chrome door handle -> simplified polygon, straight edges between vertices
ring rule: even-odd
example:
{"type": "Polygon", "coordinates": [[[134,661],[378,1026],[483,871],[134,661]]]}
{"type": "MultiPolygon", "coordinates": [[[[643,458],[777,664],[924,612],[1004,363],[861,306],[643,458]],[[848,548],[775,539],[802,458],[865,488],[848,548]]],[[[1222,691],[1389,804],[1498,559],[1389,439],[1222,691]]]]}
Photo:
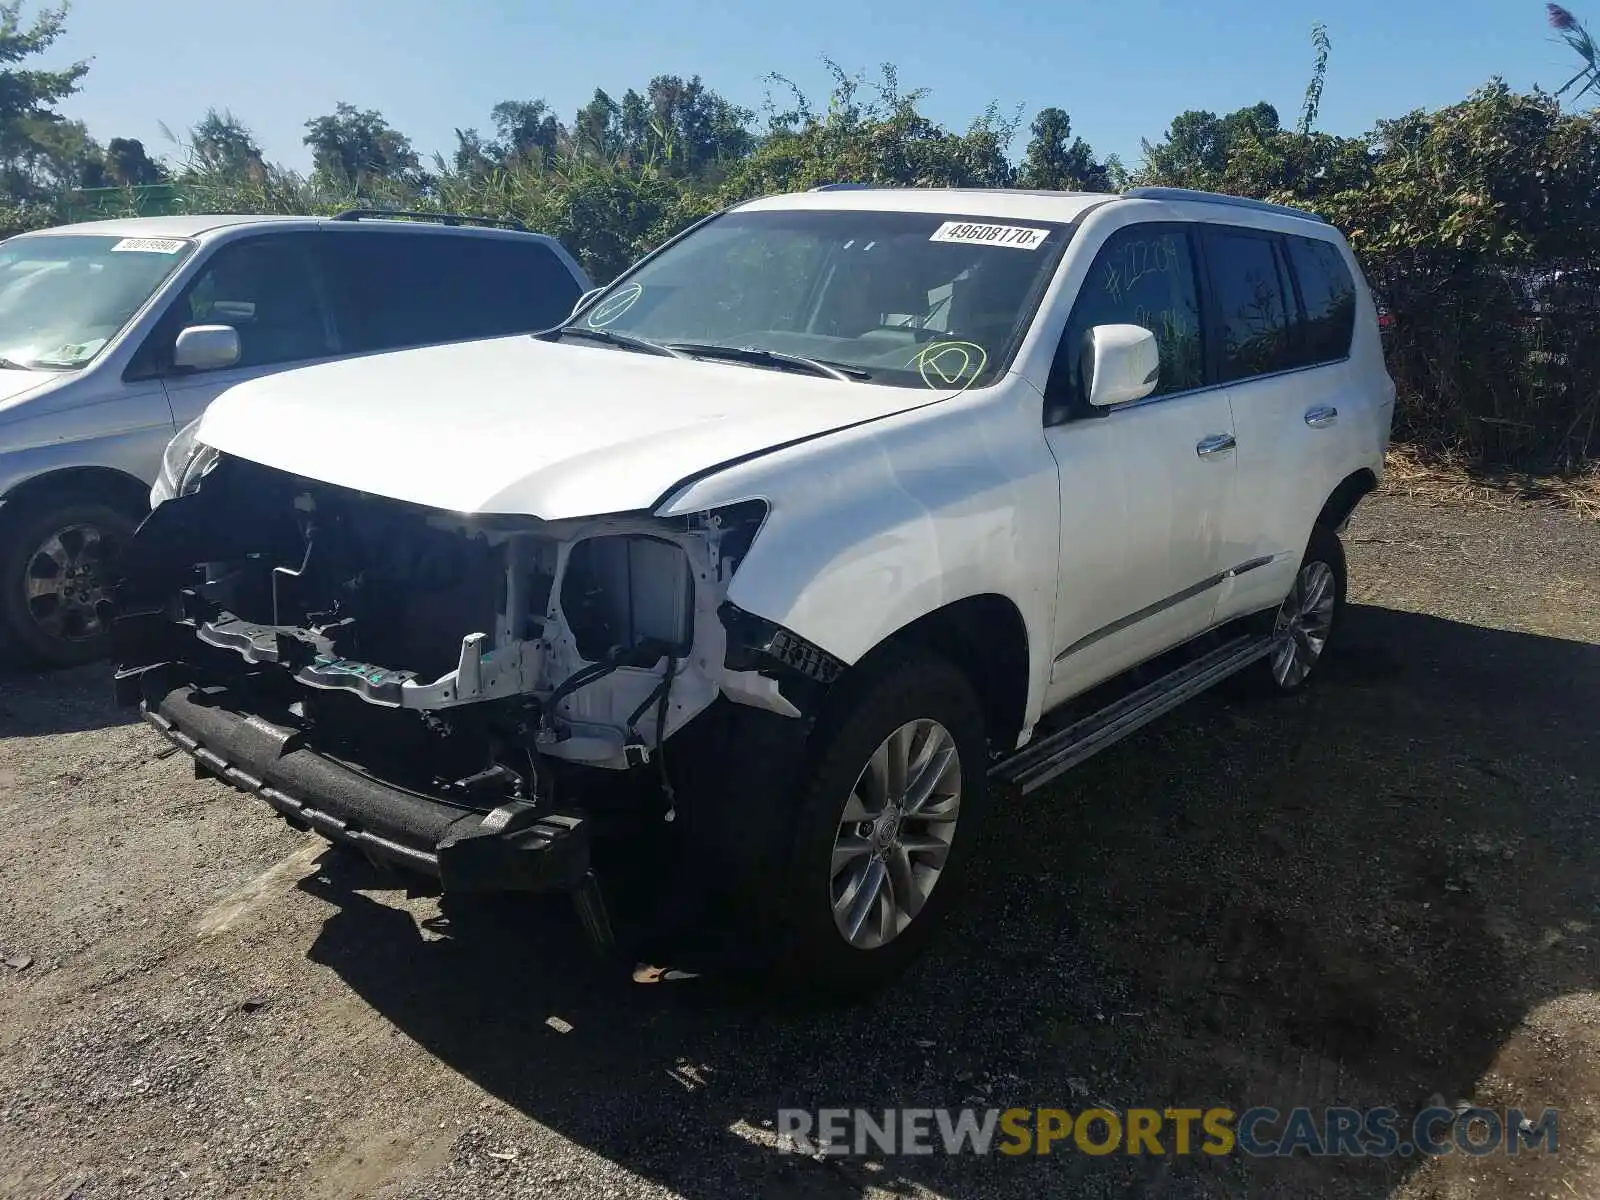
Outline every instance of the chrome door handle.
{"type": "Polygon", "coordinates": [[[1306,425],[1313,428],[1322,428],[1334,424],[1338,416],[1338,410],[1331,406],[1316,406],[1306,411],[1304,418],[1306,425]]]}
{"type": "Polygon", "coordinates": [[[1196,445],[1196,454],[1202,458],[1221,454],[1236,448],[1236,439],[1234,435],[1229,433],[1211,435],[1201,439],[1196,445]]]}

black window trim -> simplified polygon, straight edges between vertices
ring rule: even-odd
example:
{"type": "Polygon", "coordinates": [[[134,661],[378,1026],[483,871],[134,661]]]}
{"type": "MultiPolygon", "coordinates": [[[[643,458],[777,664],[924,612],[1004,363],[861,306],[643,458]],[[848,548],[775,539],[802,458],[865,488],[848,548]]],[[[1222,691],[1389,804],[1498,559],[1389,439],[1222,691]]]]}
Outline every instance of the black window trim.
{"type": "MultiPolygon", "coordinates": [[[[1149,396],[1108,407],[1091,406],[1072,397],[1059,404],[1052,395],[1050,385],[1058,360],[1066,348],[1066,342],[1085,288],[1081,285],[1067,316],[1046,377],[1042,415],[1045,429],[1085,420],[1098,419],[1210,391],[1223,386],[1216,381],[1217,354],[1211,317],[1213,304],[1208,285],[1208,277],[1203,261],[1203,240],[1198,234],[1199,222],[1164,219],[1131,222],[1113,229],[1101,243],[1090,263],[1091,272],[1100,254],[1111,240],[1128,229],[1160,227],[1180,231],[1188,244],[1200,321],[1203,383],[1198,386],[1149,396]]],[[[1090,278],[1086,272],[1084,283],[1090,278]]]]}

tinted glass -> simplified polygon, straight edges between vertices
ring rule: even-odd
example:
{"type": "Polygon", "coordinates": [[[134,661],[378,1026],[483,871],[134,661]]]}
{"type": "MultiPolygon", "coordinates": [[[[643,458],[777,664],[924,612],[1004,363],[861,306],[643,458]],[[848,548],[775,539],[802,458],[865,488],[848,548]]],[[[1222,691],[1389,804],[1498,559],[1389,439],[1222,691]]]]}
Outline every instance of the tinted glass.
{"type": "Polygon", "coordinates": [[[553,251],[534,241],[434,233],[364,230],[327,234],[342,340],[348,351],[372,351],[451,341],[505,336],[547,329],[567,318],[580,293],[578,284],[553,251]]]}
{"type": "Polygon", "coordinates": [[[0,244],[0,360],[23,367],[56,370],[79,368],[93,359],[195,248],[189,240],[79,235],[46,235],[15,238],[0,244]]]}
{"type": "Polygon", "coordinates": [[[1304,308],[1304,318],[1297,358],[1306,364],[1337,360],[1349,355],[1354,325],[1355,287],[1351,274],[1339,249],[1329,242],[1290,236],[1286,241],[1304,308]]]}
{"type": "Polygon", "coordinates": [[[1156,336],[1160,353],[1160,373],[1155,395],[1190,389],[1204,384],[1203,344],[1196,277],[1189,240],[1183,227],[1172,225],[1137,225],[1115,232],[1097,254],[1075,303],[1052,377],[1051,394],[1067,388],[1075,400],[1082,402],[1087,396],[1089,360],[1085,353],[1090,330],[1098,324],[1133,324],[1149,329],[1156,336]]]}
{"type": "Polygon", "coordinates": [[[963,219],[952,215],[902,212],[789,210],[733,213],[714,220],[615,283],[573,323],[659,342],[754,347],[861,370],[875,383],[944,390],[986,385],[1005,371],[1070,232],[1049,222],[963,219]]]}
{"type": "Polygon", "coordinates": [[[176,320],[169,316],[161,331],[163,338],[172,337],[186,324],[223,324],[236,328],[240,341],[240,367],[261,366],[333,355],[338,349],[308,251],[316,234],[261,236],[223,246],[207,262],[176,306],[176,320]]]}
{"type": "Polygon", "coordinates": [[[1213,285],[1221,336],[1220,380],[1228,381],[1280,370],[1296,365],[1290,353],[1288,315],[1290,305],[1273,238],[1214,228],[1206,229],[1207,258],[1213,285]]]}

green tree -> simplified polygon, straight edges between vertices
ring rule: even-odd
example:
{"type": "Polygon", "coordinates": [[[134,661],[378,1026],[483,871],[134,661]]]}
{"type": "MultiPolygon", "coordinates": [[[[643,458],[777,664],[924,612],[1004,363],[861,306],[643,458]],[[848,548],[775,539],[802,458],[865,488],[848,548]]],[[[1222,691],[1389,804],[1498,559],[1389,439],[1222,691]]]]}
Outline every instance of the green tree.
{"type": "Polygon", "coordinates": [[[1160,143],[1143,142],[1146,163],[1139,175],[1143,183],[1216,190],[1221,186],[1229,157],[1235,146],[1245,139],[1262,140],[1281,131],[1277,109],[1264,101],[1222,116],[1208,111],[1190,110],[1175,117],[1160,143]]]}
{"type": "Polygon", "coordinates": [[[1055,190],[1108,191],[1111,187],[1110,173],[1106,165],[1095,162],[1092,149],[1083,139],[1073,137],[1070,116],[1060,108],[1048,107],[1039,111],[1030,127],[1031,136],[1018,177],[1018,186],[1055,190]]]}
{"type": "Polygon", "coordinates": [[[1310,134],[1319,116],[1331,44],[1325,25],[1318,21],[1312,28],[1312,41],[1315,52],[1313,70],[1303,102],[1299,131],[1303,135],[1310,134]]]}
{"type": "Polygon", "coordinates": [[[379,111],[361,110],[346,102],[339,102],[334,113],[311,119],[306,124],[307,133],[303,141],[313,152],[313,179],[329,189],[349,189],[359,195],[374,180],[396,181],[420,187],[426,183],[419,159],[408,138],[390,126],[379,111]]]}
{"type": "Polygon", "coordinates": [[[1002,118],[993,105],[960,135],[927,119],[918,108],[925,91],[901,92],[893,65],[885,64],[877,81],[850,75],[829,61],[836,82],[824,113],[818,113],[791,80],[775,75],[769,79],[791,90],[792,108],[780,112],[768,101],[769,133],[730,173],[718,195],[725,201],[778,191],[798,190],[831,182],[863,182],[903,186],[1004,187],[1012,185],[1015,173],[1004,152],[1015,134],[1015,119],[1002,118]]]}
{"type": "Polygon", "coordinates": [[[46,51],[63,32],[67,6],[43,9],[29,24],[23,21],[21,0],[0,3],[0,186],[9,197],[19,200],[36,200],[52,188],[81,182],[71,176],[89,157],[86,152],[87,135],[78,124],[63,121],[54,106],[77,91],[88,68],[87,62],[78,62],[56,71],[25,69],[18,65],[46,51]]]}
{"type": "Polygon", "coordinates": [[[166,172],[161,165],[150,158],[142,142],[137,139],[113,138],[106,145],[104,157],[106,170],[112,182],[121,186],[133,186],[160,183],[166,178],[166,172]]]}
{"type": "Polygon", "coordinates": [[[209,174],[219,175],[235,181],[258,180],[264,176],[267,170],[260,147],[251,131],[230,111],[211,108],[187,136],[186,147],[190,168],[209,174]]]}

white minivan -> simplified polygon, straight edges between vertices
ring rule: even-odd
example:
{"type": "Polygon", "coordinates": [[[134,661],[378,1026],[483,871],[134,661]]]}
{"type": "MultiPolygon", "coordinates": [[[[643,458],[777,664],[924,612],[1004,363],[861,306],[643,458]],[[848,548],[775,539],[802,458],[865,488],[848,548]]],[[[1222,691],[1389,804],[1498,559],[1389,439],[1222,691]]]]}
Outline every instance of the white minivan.
{"type": "Polygon", "coordinates": [[[103,564],[142,518],[168,442],[221,392],[242,381],[319,361],[398,348],[535,331],[563,320],[590,282],[559,242],[520,227],[453,216],[353,211],[334,217],[179,216],[100,221],[33,232],[0,242],[0,656],[56,666],[93,659],[105,650],[103,564]]]}

